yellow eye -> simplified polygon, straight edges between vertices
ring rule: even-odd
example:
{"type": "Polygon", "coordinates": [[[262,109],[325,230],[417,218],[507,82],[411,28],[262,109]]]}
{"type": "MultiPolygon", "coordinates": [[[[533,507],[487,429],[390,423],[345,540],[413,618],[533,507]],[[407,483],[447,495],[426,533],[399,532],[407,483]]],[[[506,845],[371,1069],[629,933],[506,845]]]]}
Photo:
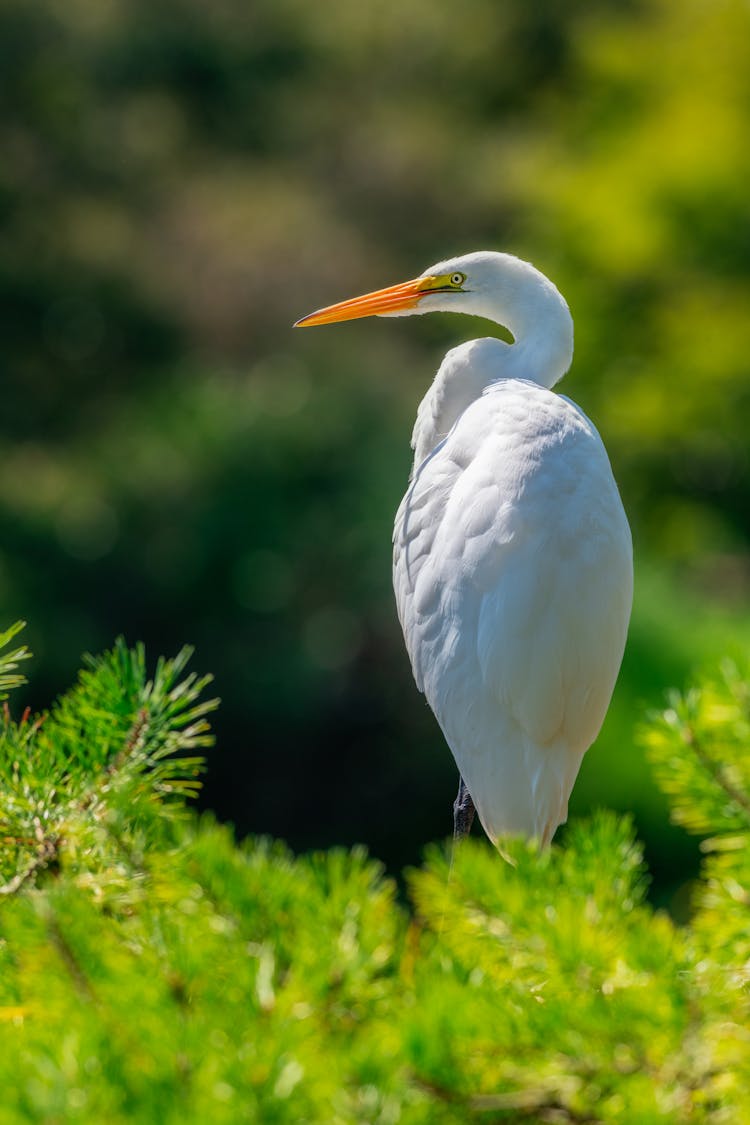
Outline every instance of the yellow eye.
{"type": "Polygon", "coordinates": [[[463,284],[466,279],[466,275],[460,272],[454,272],[450,277],[450,284],[455,287],[459,287],[463,285],[463,284]]]}

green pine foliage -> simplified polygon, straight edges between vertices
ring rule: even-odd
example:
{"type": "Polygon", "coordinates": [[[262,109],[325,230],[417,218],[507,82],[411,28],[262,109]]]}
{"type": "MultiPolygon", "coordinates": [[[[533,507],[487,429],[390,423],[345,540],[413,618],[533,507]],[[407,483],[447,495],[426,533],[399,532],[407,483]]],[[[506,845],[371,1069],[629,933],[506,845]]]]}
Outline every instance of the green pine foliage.
{"type": "Polygon", "coordinates": [[[25,622],[17,622],[4,632],[0,632],[0,701],[7,699],[8,689],[19,686],[24,682],[24,678],[17,670],[19,662],[28,658],[29,654],[25,645],[5,653],[2,650],[7,648],[11,641],[24,627],[25,622]]]}
{"type": "MultiPolygon", "coordinates": [[[[209,737],[206,717],[216,702],[202,698],[209,680],[186,672],[187,651],[147,672],[143,651],[118,643],[109,654],[88,661],[77,683],[45,716],[13,718],[5,703],[0,740],[0,1123],[324,1123],[328,1125],[457,1125],[464,1122],[738,1123],[749,1122],[750,1038],[747,1031],[750,952],[750,710],[748,676],[733,667],[702,681],[648,724],[643,736],[677,821],[703,836],[706,855],[689,924],[681,927],[649,904],[642,855],[628,819],[604,813],[573,825],[550,850],[508,840],[502,857],[478,838],[461,847],[452,862],[446,848],[432,847],[422,868],[407,875],[408,900],[361,849],[297,857],[267,839],[237,843],[229,829],[188,809],[209,737]]],[[[0,657],[0,683],[5,692],[18,683],[21,648],[0,657]]],[[[7,651],[17,629],[2,635],[7,651]]]]}

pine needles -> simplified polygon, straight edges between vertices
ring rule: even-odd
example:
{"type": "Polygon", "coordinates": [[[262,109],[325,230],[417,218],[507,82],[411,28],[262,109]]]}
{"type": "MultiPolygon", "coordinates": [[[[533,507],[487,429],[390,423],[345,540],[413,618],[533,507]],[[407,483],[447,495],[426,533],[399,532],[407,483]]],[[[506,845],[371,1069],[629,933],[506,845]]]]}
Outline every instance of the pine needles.
{"type": "MultiPolygon", "coordinates": [[[[214,701],[201,698],[209,680],[187,672],[188,651],[148,672],[143,651],[117,644],[110,654],[87,662],[77,684],[43,717],[5,715],[0,733],[0,1125],[31,1122],[292,1123],[423,1125],[472,1122],[657,1123],[748,1122],[750,937],[750,768],[748,676],[734,667],[707,678],[653,719],[643,734],[678,821],[710,837],[691,924],[683,929],[648,904],[642,855],[629,821],[605,813],[571,826],[563,845],[546,850],[508,840],[509,864],[478,840],[462,846],[449,881],[446,851],[433,847],[423,868],[409,875],[413,912],[398,906],[394,886],[361,850],[295,857],[281,845],[261,840],[237,844],[230,830],[190,812],[214,701]]],[[[18,649],[0,664],[4,691],[17,682],[18,649]]]]}
{"type": "Polygon", "coordinates": [[[25,626],[25,622],[17,622],[0,634],[0,701],[7,699],[7,694],[10,689],[20,686],[24,681],[24,677],[17,672],[18,664],[22,661],[29,658],[30,654],[24,645],[6,653],[1,652],[9,645],[11,641],[25,626]]]}

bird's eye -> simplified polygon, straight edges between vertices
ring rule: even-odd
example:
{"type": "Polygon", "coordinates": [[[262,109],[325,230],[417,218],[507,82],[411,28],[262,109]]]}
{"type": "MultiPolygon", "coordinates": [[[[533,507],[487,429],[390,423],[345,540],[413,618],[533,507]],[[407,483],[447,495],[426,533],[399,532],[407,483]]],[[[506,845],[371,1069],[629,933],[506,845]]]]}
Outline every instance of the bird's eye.
{"type": "Polygon", "coordinates": [[[460,272],[454,272],[450,277],[450,283],[452,286],[459,287],[463,284],[466,279],[466,275],[460,272]]]}

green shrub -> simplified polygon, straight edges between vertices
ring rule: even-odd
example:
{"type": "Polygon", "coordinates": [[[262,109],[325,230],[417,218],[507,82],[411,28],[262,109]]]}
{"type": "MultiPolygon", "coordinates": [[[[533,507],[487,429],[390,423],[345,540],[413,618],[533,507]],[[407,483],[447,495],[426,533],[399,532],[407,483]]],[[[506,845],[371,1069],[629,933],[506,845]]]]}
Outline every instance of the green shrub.
{"type": "MultiPolygon", "coordinates": [[[[708,838],[691,923],[682,928],[648,904],[641,853],[628,820],[606,813],[572,825],[561,843],[542,853],[532,844],[508,840],[503,859],[482,841],[467,841],[450,864],[447,850],[433,846],[422,869],[407,874],[411,906],[400,903],[395,885],[360,849],[297,857],[268,839],[236,843],[230,830],[187,809],[209,738],[206,716],[216,703],[201,698],[208,681],[186,673],[187,651],[147,675],[143,651],[121,645],[87,664],[77,683],[44,717],[12,719],[6,702],[0,734],[0,1122],[319,1123],[600,1122],[732,1122],[749,1121],[750,1041],[747,1029],[750,952],[750,700],[748,680],[733,667],[699,684],[649,723],[643,737],[677,820],[708,838]]],[[[0,691],[16,685],[23,648],[0,660],[0,691]]]]}

